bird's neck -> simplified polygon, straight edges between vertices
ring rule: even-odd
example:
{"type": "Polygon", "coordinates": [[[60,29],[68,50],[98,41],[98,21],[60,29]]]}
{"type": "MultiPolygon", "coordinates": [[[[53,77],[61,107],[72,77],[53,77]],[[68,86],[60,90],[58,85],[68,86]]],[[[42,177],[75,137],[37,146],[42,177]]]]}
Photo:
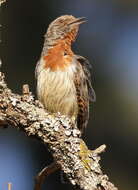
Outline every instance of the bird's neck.
{"type": "Polygon", "coordinates": [[[64,71],[72,62],[73,56],[74,54],[72,50],[71,49],[71,39],[67,38],[65,39],[61,39],[57,41],[53,47],[48,48],[45,54],[44,56],[43,54],[43,58],[45,62],[45,66],[46,70],[48,68],[53,71],[60,70],[64,71]]]}
{"type": "Polygon", "coordinates": [[[46,33],[44,43],[43,49],[41,55],[42,56],[46,56],[48,54],[49,50],[54,49],[52,48],[56,49],[58,45],[59,46],[62,46],[62,49],[68,51],[69,55],[72,52],[71,47],[72,42],[74,42],[77,34],[77,30],[73,30],[69,32],[61,39],[61,36],[58,38],[54,36],[48,37],[46,33]]]}

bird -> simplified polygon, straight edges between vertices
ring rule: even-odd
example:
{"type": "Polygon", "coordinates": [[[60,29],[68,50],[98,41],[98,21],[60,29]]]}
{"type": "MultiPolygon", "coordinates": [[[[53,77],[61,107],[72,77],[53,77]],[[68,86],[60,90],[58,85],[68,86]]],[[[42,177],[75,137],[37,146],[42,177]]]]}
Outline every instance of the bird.
{"type": "Polygon", "coordinates": [[[39,60],[36,66],[35,74],[37,81],[37,95],[39,100],[50,113],[55,113],[60,112],[60,114],[65,115],[74,120],[77,124],[78,129],[83,133],[85,128],[87,127],[89,116],[89,106],[90,102],[95,102],[96,98],[96,95],[91,82],[91,65],[87,59],[81,56],[75,54],[72,49],[72,45],[75,41],[77,36],[80,25],[87,20],[83,17],[77,18],[71,15],[63,15],[51,22],[44,37],[44,43],[41,55],[39,60]]]}

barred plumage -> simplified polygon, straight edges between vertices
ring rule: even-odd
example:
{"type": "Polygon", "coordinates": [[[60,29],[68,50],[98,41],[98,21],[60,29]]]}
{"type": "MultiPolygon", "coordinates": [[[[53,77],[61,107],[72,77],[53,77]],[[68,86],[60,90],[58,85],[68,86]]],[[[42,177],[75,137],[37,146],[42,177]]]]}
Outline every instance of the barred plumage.
{"type": "Polygon", "coordinates": [[[37,89],[38,98],[44,105],[49,112],[60,112],[60,113],[76,119],[79,128],[82,132],[87,125],[88,120],[89,116],[89,101],[95,101],[95,93],[92,87],[88,61],[84,58],[80,56],[75,55],[72,50],[71,47],[72,42],[75,40],[80,24],[84,22],[84,20],[74,17],[70,15],[66,15],[58,18],[51,23],[45,36],[45,41],[41,57],[36,67],[37,89]]]}

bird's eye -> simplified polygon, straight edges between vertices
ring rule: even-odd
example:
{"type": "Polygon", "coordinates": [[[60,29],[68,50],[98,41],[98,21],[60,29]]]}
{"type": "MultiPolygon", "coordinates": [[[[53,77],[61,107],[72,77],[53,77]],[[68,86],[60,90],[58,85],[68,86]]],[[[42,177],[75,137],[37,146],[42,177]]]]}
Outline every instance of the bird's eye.
{"type": "Polygon", "coordinates": [[[64,56],[68,55],[67,54],[67,52],[64,52],[64,56]]]}

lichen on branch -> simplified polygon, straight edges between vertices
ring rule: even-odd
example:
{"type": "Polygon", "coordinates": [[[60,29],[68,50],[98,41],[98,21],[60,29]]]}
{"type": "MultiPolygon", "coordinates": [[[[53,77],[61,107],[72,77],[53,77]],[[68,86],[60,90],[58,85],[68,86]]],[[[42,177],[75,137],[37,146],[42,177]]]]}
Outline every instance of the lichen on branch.
{"type": "Polygon", "coordinates": [[[8,125],[19,129],[24,131],[28,136],[33,136],[45,144],[47,144],[55,162],[57,163],[66,175],[72,185],[82,190],[118,190],[109,180],[107,176],[102,173],[101,167],[99,163],[100,158],[99,154],[105,150],[105,145],[100,146],[100,147],[93,151],[90,151],[87,147],[85,143],[80,137],[80,132],[75,123],[73,123],[67,116],[61,115],[58,113],[52,114],[47,112],[38,100],[35,100],[29,89],[26,84],[23,88],[23,95],[14,94],[7,86],[4,79],[4,74],[0,72],[0,126],[8,125]]]}

